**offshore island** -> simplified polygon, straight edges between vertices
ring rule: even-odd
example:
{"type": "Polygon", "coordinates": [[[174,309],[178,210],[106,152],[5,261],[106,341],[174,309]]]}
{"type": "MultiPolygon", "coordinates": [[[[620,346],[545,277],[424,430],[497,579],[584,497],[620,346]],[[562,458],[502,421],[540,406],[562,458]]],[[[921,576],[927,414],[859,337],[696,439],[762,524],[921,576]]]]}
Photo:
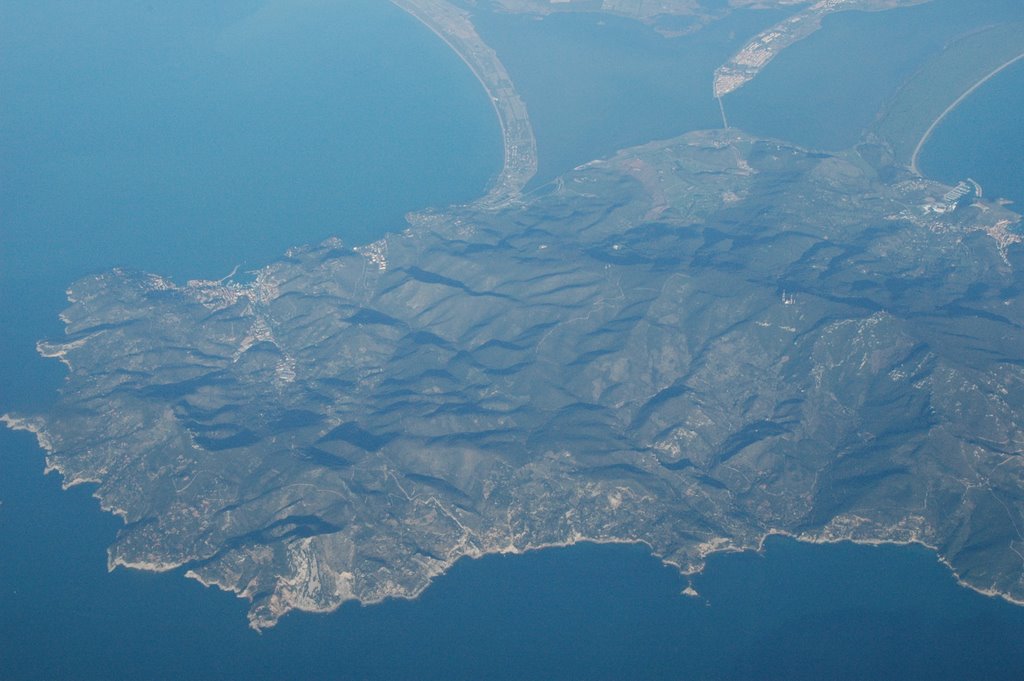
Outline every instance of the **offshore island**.
{"type": "Polygon", "coordinates": [[[502,66],[461,11],[434,0],[399,2],[454,47],[492,95],[506,141],[505,168],[486,196],[475,204],[410,216],[409,228],[362,247],[328,239],[240,277],[178,284],[158,275],[119,270],[79,280],[69,287],[65,338],[39,343],[40,354],[64,361],[70,373],[56,405],[46,415],[4,415],[7,426],[33,431],[66,486],[91,483],[102,507],[126,522],[109,552],[109,565],[159,571],[186,568],[188,576],[248,598],[252,627],[269,627],[289,610],[330,611],[345,602],[416,596],[458,559],[588,541],[641,543],[686,575],[698,572],[712,552],[756,549],[772,533],[817,542],[919,543],[932,548],[966,586],[1024,604],[1024,311],[1020,215],[984,198],[974,182],[949,187],[916,175],[884,142],[871,141],[830,154],[730,129],[689,133],[589,163],[525,196],[521,190],[536,169],[536,149],[526,112],[502,66]]]}

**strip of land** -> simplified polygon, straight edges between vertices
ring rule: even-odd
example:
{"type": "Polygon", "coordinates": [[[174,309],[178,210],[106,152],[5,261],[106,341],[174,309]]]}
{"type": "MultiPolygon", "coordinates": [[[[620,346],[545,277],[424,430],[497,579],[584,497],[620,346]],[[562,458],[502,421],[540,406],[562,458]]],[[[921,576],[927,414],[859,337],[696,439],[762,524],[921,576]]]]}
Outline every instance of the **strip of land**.
{"type": "Polygon", "coordinates": [[[909,78],[884,106],[870,130],[870,135],[890,146],[897,161],[908,166],[916,159],[915,150],[923,149],[922,139],[927,142],[932,125],[947,115],[951,100],[960,94],[968,92],[992,73],[1024,52],[1024,22],[1014,22],[985,28],[966,35],[949,44],[909,78]]]}
{"type": "Polygon", "coordinates": [[[803,9],[760,33],[714,72],[713,95],[720,98],[739,89],[751,81],[782,51],[820,29],[824,18],[834,12],[847,10],[880,11],[927,2],[929,0],[821,0],[803,9]]]}
{"type": "Polygon", "coordinates": [[[525,104],[519,95],[507,71],[494,50],[483,41],[472,24],[467,13],[443,0],[390,0],[396,5],[421,22],[445,42],[467,65],[483,86],[491,100],[497,115],[502,133],[504,149],[504,161],[502,171],[492,183],[479,203],[488,206],[501,206],[517,200],[525,186],[537,171],[537,151],[535,138],[525,104]]]}
{"type": "Polygon", "coordinates": [[[911,157],[910,168],[916,174],[921,175],[918,166],[918,162],[921,151],[935,130],[947,116],[980,87],[1004,70],[1024,58],[1024,51],[994,69],[977,81],[941,112],[924,133],[915,147],[911,157]]]}

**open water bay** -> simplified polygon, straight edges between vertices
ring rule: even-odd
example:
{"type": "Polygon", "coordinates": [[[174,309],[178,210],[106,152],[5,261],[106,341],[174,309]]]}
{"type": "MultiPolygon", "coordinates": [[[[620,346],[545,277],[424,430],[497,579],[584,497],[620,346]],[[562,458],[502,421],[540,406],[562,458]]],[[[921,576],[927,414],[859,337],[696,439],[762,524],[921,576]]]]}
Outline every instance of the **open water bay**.
{"type": "Polygon", "coordinates": [[[969,176],[982,184],[986,196],[1005,198],[1014,202],[1013,210],[1024,211],[1024,132],[1021,121],[1024,110],[1024,59],[995,76],[968,97],[941,122],[923,148],[919,164],[925,175],[953,184],[969,176]]]}

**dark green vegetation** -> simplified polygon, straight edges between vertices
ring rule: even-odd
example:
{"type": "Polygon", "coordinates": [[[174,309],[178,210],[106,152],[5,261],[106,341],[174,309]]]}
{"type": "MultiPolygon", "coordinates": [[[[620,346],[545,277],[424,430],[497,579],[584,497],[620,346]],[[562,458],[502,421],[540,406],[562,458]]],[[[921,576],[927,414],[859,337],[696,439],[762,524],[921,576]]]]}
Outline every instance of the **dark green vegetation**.
{"type": "Polygon", "coordinates": [[[354,250],[336,240],[294,252],[243,281],[194,282],[182,287],[156,276],[119,271],[81,280],[71,287],[66,339],[40,348],[73,366],[60,402],[48,416],[12,422],[34,430],[69,483],[96,481],[101,502],[128,522],[110,552],[111,563],[160,570],[185,565],[193,576],[253,599],[252,624],[267,627],[288,609],[330,610],[345,600],[416,594],[460,557],[580,541],[641,541],[685,572],[699,570],[710,551],[758,546],[766,534],[783,531],[810,540],[921,542],[936,548],[969,586],[1024,600],[1021,406],[1024,402],[1021,254],[1014,214],[996,206],[942,200],[949,187],[911,177],[875,146],[830,156],[732,131],[691,135],[630,150],[562,177],[521,206],[494,211],[468,207],[416,217],[409,231],[354,250]]]}

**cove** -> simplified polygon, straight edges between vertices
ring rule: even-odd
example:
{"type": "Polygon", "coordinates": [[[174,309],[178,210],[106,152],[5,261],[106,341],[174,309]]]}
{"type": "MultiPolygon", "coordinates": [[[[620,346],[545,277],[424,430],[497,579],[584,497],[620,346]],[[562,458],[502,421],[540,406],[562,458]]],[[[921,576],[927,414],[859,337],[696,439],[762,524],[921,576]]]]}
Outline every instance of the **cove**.
{"type": "Polygon", "coordinates": [[[1020,126],[1021,114],[1024,109],[1024,60],[1006,69],[969,96],[941,122],[923,148],[920,161],[923,174],[953,184],[969,175],[981,184],[987,196],[1007,198],[1015,203],[1014,209],[1019,211],[1024,199],[1024,136],[1020,126]]]}

